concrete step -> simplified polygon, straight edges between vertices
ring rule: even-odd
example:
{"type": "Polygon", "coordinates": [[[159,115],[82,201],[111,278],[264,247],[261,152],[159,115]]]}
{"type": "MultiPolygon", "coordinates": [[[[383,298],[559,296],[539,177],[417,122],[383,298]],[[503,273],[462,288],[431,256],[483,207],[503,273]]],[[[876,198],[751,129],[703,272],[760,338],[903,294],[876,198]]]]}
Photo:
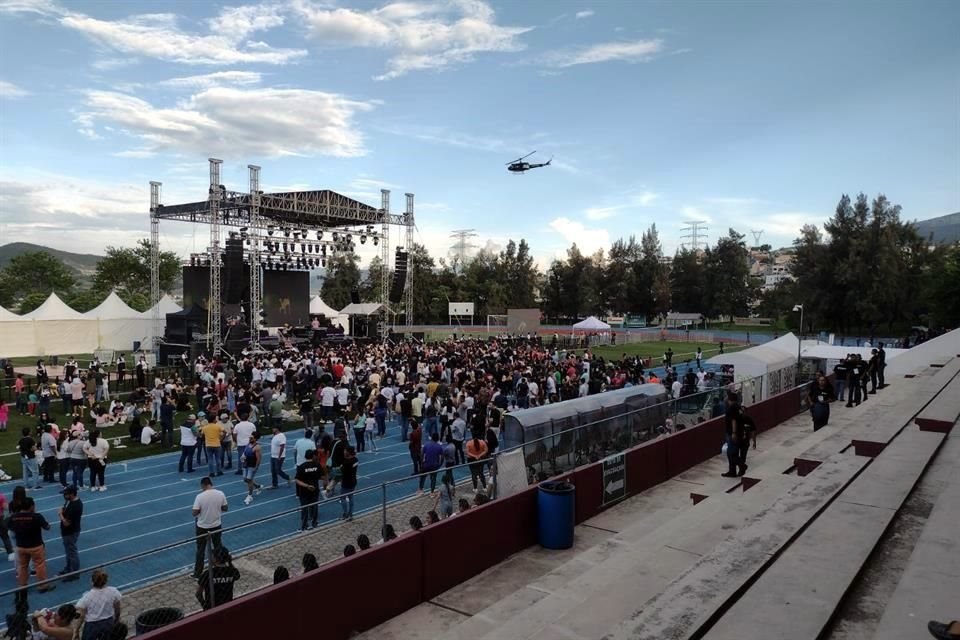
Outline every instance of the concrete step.
{"type": "Polygon", "coordinates": [[[960,417],[960,375],[952,379],[945,388],[916,418],[916,423],[924,430],[936,431],[948,434],[960,417]]]}
{"type": "Polygon", "coordinates": [[[885,605],[873,640],[900,640],[907,638],[920,637],[928,620],[949,620],[957,618],[957,604],[960,600],[960,540],[956,534],[957,524],[960,520],[960,467],[955,465],[960,456],[960,430],[954,429],[953,434],[936,455],[945,457],[951,467],[945,486],[937,497],[932,511],[913,549],[906,567],[891,597],[885,605]]]}
{"type": "MultiPolygon", "coordinates": [[[[722,607],[779,553],[784,546],[843,490],[869,462],[866,458],[840,457],[822,464],[785,495],[781,496],[773,505],[757,514],[742,528],[736,531],[650,599],[636,599],[633,614],[618,624],[611,621],[612,631],[604,637],[613,640],[650,640],[687,638],[701,629],[714,614],[722,607]]],[[[742,637],[767,637],[759,635],[742,637]]]]}
{"type": "Polygon", "coordinates": [[[457,638],[513,639],[582,638],[599,637],[617,621],[630,614],[638,603],[659,593],[666,584],[710,551],[724,538],[761,512],[772,507],[804,479],[781,475],[763,481],[746,492],[722,493],[711,497],[667,522],[643,538],[622,546],[605,561],[576,576],[570,576],[562,583],[534,583],[529,587],[550,593],[508,620],[496,607],[483,613],[488,618],[499,622],[484,635],[472,635],[476,626],[457,638]]]}
{"type": "Polygon", "coordinates": [[[754,583],[706,634],[712,640],[730,640],[765,636],[774,627],[779,640],[809,640],[820,635],[884,532],[944,440],[943,434],[922,432],[913,427],[901,433],[886,448],[783,553],[754,583]]]}

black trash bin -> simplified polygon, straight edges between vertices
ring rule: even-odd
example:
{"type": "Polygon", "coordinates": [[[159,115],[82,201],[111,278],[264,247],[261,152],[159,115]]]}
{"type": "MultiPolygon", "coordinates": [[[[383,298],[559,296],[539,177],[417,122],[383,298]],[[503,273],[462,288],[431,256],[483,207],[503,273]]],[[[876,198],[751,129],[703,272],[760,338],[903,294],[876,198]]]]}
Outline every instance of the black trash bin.
{"type": "Polygon", "coordinates": [[[549,549],[567,549],[573,546],[575,519],[575,485],[565,481],[546,481],[539,484],[538,499],[538,540],[540,545],[549,549]]]}
{"type": "Polygon", "coordinates": [[[179,609],[170,607],[166,607],[147,610],[138,615],[135,621],[136,634],[141,635],[146,633],[163,627],[178,621],[184,617],[183,611],[179,609]]]}

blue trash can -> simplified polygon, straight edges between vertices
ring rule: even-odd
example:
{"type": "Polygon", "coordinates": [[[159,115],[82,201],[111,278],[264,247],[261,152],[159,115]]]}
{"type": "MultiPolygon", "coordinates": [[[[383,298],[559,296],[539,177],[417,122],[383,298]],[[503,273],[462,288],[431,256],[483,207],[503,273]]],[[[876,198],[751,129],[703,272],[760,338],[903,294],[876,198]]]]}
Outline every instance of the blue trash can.
{"type": "Polygon", "coordinates": [[[567,481],[546,481],[539,484],[538,499],[538,540],[540,545],[548,549],[567,549],[573,546],[575,521],[575,486],[567,481]]]}

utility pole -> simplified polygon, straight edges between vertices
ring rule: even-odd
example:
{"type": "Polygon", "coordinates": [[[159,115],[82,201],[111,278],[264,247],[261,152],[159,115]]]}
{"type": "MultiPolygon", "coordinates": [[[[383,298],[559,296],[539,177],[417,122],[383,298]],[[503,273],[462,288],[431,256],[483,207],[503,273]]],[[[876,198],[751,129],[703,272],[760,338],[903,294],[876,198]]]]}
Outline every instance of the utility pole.
{"type": "Polygon", "coordinates": [[[705,232],[710,228],[706,226],[706,221],[684,221],[685,226],[680,230],[685,234],[681,236],[680,247],[696,252],[702,247],[706,248],[707,244],[705,237],[705,232]]]}

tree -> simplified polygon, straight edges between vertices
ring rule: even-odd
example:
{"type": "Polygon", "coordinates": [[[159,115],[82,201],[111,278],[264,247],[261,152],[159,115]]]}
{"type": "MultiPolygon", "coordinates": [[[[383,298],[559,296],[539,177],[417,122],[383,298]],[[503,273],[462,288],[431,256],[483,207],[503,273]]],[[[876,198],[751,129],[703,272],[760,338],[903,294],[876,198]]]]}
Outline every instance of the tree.
{"type": "Polygon", "coordinates": [[[321,297],[327,304],[336,309],[342,309],[351,302],[351,291],[360,288],[360,275],[357,256],[351,252],[337,253],[327,260],[326,272],[321,289],[321,297]]]}
{"type": "Polygon", "coordinates": [[[0,304],[6,307],[19,306],[21,314],[35,309],[51,293],[56,293],[63,298],[68,298],[77,284],[72,272],[59,260],[47,251],[26,252],[11,259],[7,266],[0,271],[0,304]],[[39,298],[39,303],[33,304],[39,298]],[[27,311],[22,310],[28,307],[27,311]]]}
{"type": "Polygon", "coordinates": [[[928,275],[930,286],[932,304],[931,325],[935,327],[955,327],[960,325],[960,245],[955,244],[938,256],[939,268],[931,269],[928,275]]]}
{"type": "Polygon", "coordinates": [[[414,284],[413,303],[414,322],[420,324],[440,322],[445,316],[444,312],[446,300],[438,300],[438,305],[432,300],[437,297],[438,278],[435,272],[436,265],[425,246],[415,242],[409,252],[408,264],[409,276],[414,284]]]}
{"type": "Polygon", "coordinates": [[[747,315],[750,303],[754,299],[756,286],[751,280],[749,270],[748,253],[743,235],[739,234],[733,229],[729,229],[727,236],[719,239],[715,247],[708,247],[703,260],[706,301],[706,314],[710,317],[747,315]]]}
{"type": "MultiPolygon", "coordinates": [[[[151,247],[148,239],[140,239],[135,247],[108,247],[105,256],[98,262],[92,286],[93,290],[106,295],[113,289],[130,306],[140,311],[146,310],[150,305],[150,261],[151,247]]],[[[180,278],[180,262],[175,253],[162,251],[159,255],[159,281],[161,293],[171,293],[180,278]]]]}
{"type": "Polygon", "coordinates": [[[636,297],[636,285],[635,280],[636,266],[640,258],[640,249],[634,236],[630,236],[626,242],[621,238],[616,240],[610,248],[602,275],[603,299],[605,307],[615,314],[621,314],[640,311],[636,297]]]}
{"type": "Polygon", "coordinates": [[[684,248],[675,255],[670,272],[670,287],[672,295],[672,304],[671,309],[676,312],[691,313],[707,313],[704,303],[705,296],[703,270],[698,253],[684,248]]]}
{"type": "Polygon", "coordinates": [[[640,248],[640,259],[636,266],[635,289],[633,296],[637,302],[640,310],[648,317],[658,310],[664,312],[669,309],[670,296],[663,289],[664,281],[663,277],[664,267],[662,261],[662,247],[659,239],[659,235],[655,224],[651,224],[650,228],[642,234],[640,248]],[[665,304],[658,300],[658,296],[666,296],[665,304]]]}
{"type": "MultiPolygon", "coordinates": [[[[368,266],[367,274],[359,286],[359,292],[361,300],[367,302],[380,302],[381,279],[384,275],[384,265],[380,256],[376,255],[371,260],[368,266]]],[[[389,270],[386,275],[390,276],[389,270]]]]}
{"type": "Polygon", "coordinates": [[[506,288],[506,306],[510,308],[531,308],[536,306],[536,298],[535,291],[538,274],[529,246],[523,238],[518,244],[511,239],[500,255],[498,265],[500,273],[499,281],[506,288]]]}

